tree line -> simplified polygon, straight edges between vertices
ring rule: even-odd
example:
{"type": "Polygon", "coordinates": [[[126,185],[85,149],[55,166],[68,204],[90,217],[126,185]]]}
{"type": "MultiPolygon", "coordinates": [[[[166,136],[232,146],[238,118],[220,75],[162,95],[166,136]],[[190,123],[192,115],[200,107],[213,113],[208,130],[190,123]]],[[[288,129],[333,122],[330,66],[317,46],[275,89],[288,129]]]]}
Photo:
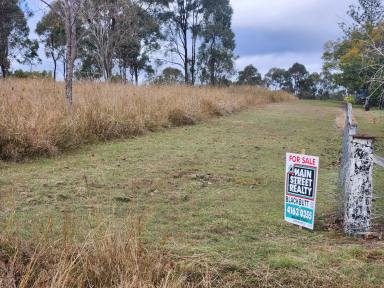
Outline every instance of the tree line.
{"type": "Polygon", "coordinates": [[[57,77],[57,67],[62,63],[65,76],[68,103],[71,105],[71,88],[73,78],[82,79],[103,79],[109,81],[116,77],[124,81],[129,78],[138,83],[140,73],[145,73],[149,79],[155,77],[154,65],[168,65],[182,68],[184,84],[194,85],[198,81],[203,84],[215,85],[224,82],[234,73],[234,61],[235,37],[231,25],[233,12],[229,0],[58,0],[52,1],[40,0],[49,10],[42,18],[37,25],[36,31],[39,36],[39,41],[29,39],[29,30],[27,18],[31,16],[25,0],[0,0],[0,64],[2,76],[6,78],[9,74],[11,61],[32,65],[40,62],[38,52],[39,42],[43,45],[46,55],[53,63],[53,79],[57,77]]]}
{"type": "MultiPolygon", "coordinates": [[[[47,11],[38,23],[36,29],[39,39],[33,40],[29,38],[30,29],[27,20],[32,14],[25,0],[0,0],[0,64],[2,77],[11,75],[10,65],[12,61],[32,66],[40,63],[38,49],[42,44],[47,57],[52,60],[53,68],[52,78],[56,79],[59,65],[62,65],[66,86],[66,95],[69,107],[72,102],[72,79],[81,79],[132,82],[138,84],[140,75],[144,76],[149,83],[181,83],[189,85],[257,85],[276,90],[285,90],[301,98],[314,99],[338,98],[348,94],[356,95],[357,100],[362,99],[373,104],[384,106],[384,74],[383,25],[384,9],[382,0],[359,0],[357,5],[351,5],[348,12],[352,21],[340,24],[344,36],[336,41],[330,41],[325,46],[323,71],[319,73],[310,73],[303,64],[296,63],[288,69],[272,68],[263,78],[254,66],[249,65],[237,74],[234,67],[235,55],[235,36],[231,26],[233,10],[228,0],[38,0],[46,6],[47,11]],[[165,67],[159,75],[158,67],[165,67]]],[[[17,75],[24,77],[29,74],[18,71],[17,75]]]]}

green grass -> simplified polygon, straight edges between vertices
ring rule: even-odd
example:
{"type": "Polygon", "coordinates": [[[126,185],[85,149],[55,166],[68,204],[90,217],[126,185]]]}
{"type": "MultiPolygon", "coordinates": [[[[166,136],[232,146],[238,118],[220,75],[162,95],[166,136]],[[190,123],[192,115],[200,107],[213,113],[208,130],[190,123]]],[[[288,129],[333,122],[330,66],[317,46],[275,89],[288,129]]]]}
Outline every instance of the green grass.
{"type": "MultiPolygon", "coordinates": [[[[217,266],[228,265],[234,269],[246,268],[250,283],[267,286],[283,285],[337,287],[379,287],[384,284],[384,243],[380,241],[366,241],[347,238],[337,229],[328,229],[331,215],[335,214],[341,143],[341,133],[336,127],[335,119],[341,110],[337,103],[309,101],[294,102],[269,105],[194,126],[167,130],[134,139],[88,146],[56,158],[36,160],[26,163],[0,163],[1,229],[3,234],[13,234],[26,239],[40,233],[52,239],[65,236],[81,240],[91,230],[103,224],[126,227],[136,215],[141,215],[144,225],[143,236],[148,245],[162,245],[177,257],[196,255],[217,266]],[[321,167],[319,177],[316,231],[302,230],[283,221],[285,152],[300,152],[303,148],[307,154],[320,156],[321,167]]],[[[384,136],[384,112],[374,110],[375,124],[361,111],[356,109],[355,114],[361,131],[380,137],[384,136]]],[[[375,169],[375,193],[384,196],[384,170],[375,169]]],[[[384,157],[384,144],[380,139],[376,144],[376,151],[384,157]]]]}

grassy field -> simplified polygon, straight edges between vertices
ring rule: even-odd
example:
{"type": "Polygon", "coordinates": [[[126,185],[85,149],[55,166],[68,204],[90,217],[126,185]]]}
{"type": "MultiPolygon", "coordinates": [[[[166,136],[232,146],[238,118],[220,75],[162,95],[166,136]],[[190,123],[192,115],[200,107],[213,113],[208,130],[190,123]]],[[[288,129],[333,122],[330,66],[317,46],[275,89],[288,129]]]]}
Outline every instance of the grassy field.
{"type": "MultiPolygon", "coordinates": [[[[65,238],[65,243],[85,243],[92,231],[110,229],[114,231],[139,230],[140,238],[147,248],[165,252],[174,263],[182,263],[189,274],[173,286],[187,286],[194,274],[188,268],[198,262],[203,275],[196,286],[207,287],[349,287],[384,287],[384,242],[377,240],[357,240],[344,237],[335,221],[337,186],[341,145],[341,134],[337,121],[341,111],[338,103],[297,101],[262,106],[230,116],[192,126],[170,129],[133,139],[86,146],[53,158],[36,160],[21,164],[0,162],[1,234],[4,239],[21,239],[53,243],[65,238]],[[300,152],[304,148],[308,154],[320,156],[321,167],[319,177],[317,220],[315,232],[301,230],[283,221],[284,164],[286,152],[300,152]]],[[[384,136],[384,112],[375,111],[368,114],[356,109],[355,116],[361,131],[380,137],[384,136]]],[[[375,169],[375,193],[384,196],[384,170],[375,169]]],[[[379,138],[375,146],[378,153],[384,156],[384,142],[379,138]]],[[[6,246],[0,246],[3,260],[6,246]]],[[[150,257],[146,262],[157,261],[150,257]]],[[[163,283],[159,287],[172,286],[163,283]]]]}

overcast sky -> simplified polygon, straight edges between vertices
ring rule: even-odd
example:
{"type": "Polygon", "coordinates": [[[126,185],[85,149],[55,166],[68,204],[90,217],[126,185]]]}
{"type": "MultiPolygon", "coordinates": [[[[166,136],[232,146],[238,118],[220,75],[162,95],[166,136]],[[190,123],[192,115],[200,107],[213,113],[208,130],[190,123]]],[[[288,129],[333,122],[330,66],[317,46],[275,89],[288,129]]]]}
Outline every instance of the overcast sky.
{"type": "Polygon", "coordinates": [[[322,64],[321,57],[325,42],[336,39],[341,36],[338,23],[348,20],[346,13],[349,6],[356,1],[350,0],[231,0],[234,11],[233,28],[236,34],[237,47],[236,52],[240,57],[237,61],[238,68],[242,68],[246,65],[252,64],[264,74],[272,67],[288,68],[295,62],[304,63],[310,72],[320,71],[322,64]]]}
{"type": "MultiPolygon", "coordinates": [[[[236,35],[236,41],[237,45],[236,52],[239,57],[236,61],[237,68],[241,69],[248,64],[252,64],[264,74],[272,67],[288,68],[295,62],[304,63],[310,72],[321,71],[322,62],[321,57],[325,41],[337,39],[340,35],[338,23],[348,20],[346,13],[349,5],[353,4],[356,0],[230,0],[234,10],[233,23],[233,29],[236,35]]],[[[46,10],[39,0],[28,0],[30,8],[35,12],[35,16],[30,20],[31,30],[35,29],[36,23],[46,10]]],[[[45,59],[39,69],[51,70],[52,63],[45,59]]]]}

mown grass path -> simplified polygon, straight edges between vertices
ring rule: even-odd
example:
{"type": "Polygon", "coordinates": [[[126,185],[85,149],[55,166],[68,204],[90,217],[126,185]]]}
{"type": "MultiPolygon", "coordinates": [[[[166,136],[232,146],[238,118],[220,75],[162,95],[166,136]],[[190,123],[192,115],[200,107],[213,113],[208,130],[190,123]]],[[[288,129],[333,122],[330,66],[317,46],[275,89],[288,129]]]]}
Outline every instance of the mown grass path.
{"type": "MultiPolygon", "coordinates": [[[[380,241],[359,241],[343,237],[340,231],[331,227],[329,217],[336,212],[337,183],[341,135],[334,122],[341,108],[336,104],[299,101],[264,106],[234,115],[187,127],[168,130],[133,139],[89,146],[56,158],[37,160],[22,164],[0,163],[1,219],[1,233],[13,233],[26,238],[41,232],[51,239],[63,236],[81,238],[92,229],[105,224],[119,226],[124,230],[136,215],[141,215],[145,241],[152,245],[162,245],[178,256],[199,255],[213,262],[262,271],[266,281],[282,281],[304,285],[323,281],[333,286],[378,287],[384,284],[384,244],[380,241]],[[284,165],[286,152],[300,152],[303,148],[308,154],[320,156],[321,167],[319,177],[317,221],[315,232],[301,230],[283,221],[284,165]]],[[[376,123],[370,123],[361,110],[355,113],[363,130],[383,137],[384,117],[382,112],[374,112],[376,123]]],[[[382,192],[384,173],[377,172],[376,183],[382,192]]],[[[379,140],[376,150],[383,151],[383,144],[379,140]]]]}

